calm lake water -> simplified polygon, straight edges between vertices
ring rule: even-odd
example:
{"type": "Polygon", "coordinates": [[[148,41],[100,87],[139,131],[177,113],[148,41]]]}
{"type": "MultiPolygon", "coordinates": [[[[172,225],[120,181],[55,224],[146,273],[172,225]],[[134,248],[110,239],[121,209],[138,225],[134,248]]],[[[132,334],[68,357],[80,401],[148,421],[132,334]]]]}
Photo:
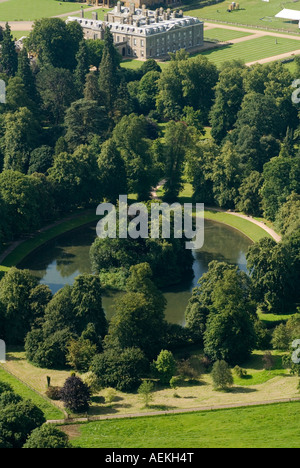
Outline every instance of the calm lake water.
{"type": "MultiPolygon", "coordinates": [[[[29,269],[31,273],[39,278],[40,282],[49,286],[54,294],[66,284],[73,284],[75,278],[80,274],[91,273],[91,266],[89,256],[89,249],[96,236],[95,225],[85,225],[85,226],[65,234],[45,244],[26,258],[18,267],[29,269]]],[[[183,324],[185,308],[192,293],[192,289],[196,286],[199,279],[208,269],[208,264],[213,260],[225,261],[232,264],[238,265],[241,270],[246,271],[246,253],[252,241],[234,228],[209,220],[205,220],[205,240],[203,248],[193,252],[195,260],[193,266],[194,278],[178,286],[171,288],[164,292],[167,301],[166,318],[171,323],[183,324]]],[[[120,293],[103,297],[103,305],[108,318],[114,314],[114,300],[120,293]]]]}

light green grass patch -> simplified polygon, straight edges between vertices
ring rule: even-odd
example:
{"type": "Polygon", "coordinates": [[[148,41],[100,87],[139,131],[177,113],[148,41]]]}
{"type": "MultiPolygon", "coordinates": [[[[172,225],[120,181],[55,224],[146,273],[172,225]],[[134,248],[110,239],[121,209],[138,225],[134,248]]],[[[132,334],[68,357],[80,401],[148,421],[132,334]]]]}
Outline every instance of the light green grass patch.
{"type": "Polygon", "coordinates": [[[202,52],[201,55],[205,56],[217,66],[221,66],[224,62],[234,60],[241,60],[246,63],[252,62],[271,57],[298,50],[300,50],[300,41],[295,39],[277,38],[270,36],[265,36],[244,42],[224,46],[219,48],[202,52]]]}
{"type": "Polygon", "coordinates": [[[32,21],[46,17],[61,15],[77,11],[80,11],[81,7],[88,8],[88,4],[72,2],[66,2],[55,0],[8,0],[0,4],[0,21],[32,21]]]}
{"type": "Polygon", "coordinates": [[[291,403],[212,411],[175,415],[130,419],[93,422],[75,426],[81,435],[71,441],[74,447],[89,448],[169,448],[173,447],[180,448],[300,448],[299,432],[300,402],[291,403]]]}
{"type": "Polygon", "coordinates": [[[12,33],[14,40],[18,40],[22,37],[28,37],[30,33],[30,31],[12,31],[12,33]]]}
{"type": "Polygon", "coordinates": [[[214,29],[204,30],[204,40],[217,40],[221,42],[226,41],[228,41],[240,38],[247,37],[247,36],[251,37],[252,34],[245,32],[233,30],[218,28],[212,28],[214,29]]]}
{"type": "Polygon", "coordinates": [[[32,400],[34,404],[40,408],[43,412],[47,420],[60,419],[64,418],[64,413],[54,406],[47,400],[24,384],[16,378],[7,372],[0,366],[0,380],[10,385],[16,393],[26,400],[32,400]]]}
{"type": "Polygon", "coordinates": [[[272,350],[271,353],[273,357],[274,364],[271,370],[264,369],[263,356],[266,351],[254,351],[251,356],[249,360],[241,366],[241,367],[247,371],[247,376],[240,378],[233,374],[234,376],[234,384],[241,386],[248,386],[259,385],[264,383],[276,377],[281,376],[288,375],[288,370],[283,367],[282,358],[283,354],[275,350],[272,350]]]}
{"type": "Polygon", "coordinates": [[[269,2],[265,2],[261,0],[242,0],[240,3],[240,10],[237,10],[230,13],[227,11],[232,1],[224,1],[220,3],[208,6],[202,8],[199,2],[189,6],[185,10],[185,14],[212,21],[233,23],[248,26],[254,26],[271,29],[282,29],[299,34],[298,22],[294,22],[277,18],[274,16],[284,8],[296,10],[300,10],[300,3],[291,1],[283,3],[279,0],[272,0],[269,2]]]}

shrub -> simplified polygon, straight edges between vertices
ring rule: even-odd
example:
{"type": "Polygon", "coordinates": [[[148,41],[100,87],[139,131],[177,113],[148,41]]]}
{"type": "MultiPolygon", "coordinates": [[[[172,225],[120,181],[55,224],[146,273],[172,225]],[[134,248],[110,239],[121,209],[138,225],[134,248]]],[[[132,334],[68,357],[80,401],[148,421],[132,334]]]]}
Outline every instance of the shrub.
{"type": "Polygon", "coordinates": [[[233,385],[233,379],[231,371],[228,365],[225,361],[221,360],[222,361],[216,361],[214,365],[211,373],[215,389],[227,390],[228,388],[229,387],[233,385]]]}
{"type": "Polygon", "coordinates": [[[90,363],[96,354],[97,352],[97,346],[87,339],[77,339],[79,340],[74,339],[69,342],[67,349],[67,362],[71,367],[80,372],[87,372],[89,368],[90,363]]]}
{"type": "Polygon", "coordinates": [[[46,392],[46,396],[50,399],[54,401],[59,401],[61,398],[61,387],[55,386],[49,386],[49,387],[46,392]]]}
{"type": "Polygon", "coordinates": [[[247,371],[243,369],[237,365],[234,369],[234,373],[235,373],[237,377],[242,378],[246,377],[247,375],[247,371]]]}
{"type": "Polygon", "coordinates": [[[267,370],[271,370],[273,368],[274,364],[274,359],[271,353],[269,351],[265,353],[262,359],[264,364],[264,369],[267,370]]]}
{"type": "Polygon", "coordinates": [[[152,381],[148,381],[146,380],[144,381],[143,381],[138,390],[138,392],[141,397],[141,398],[145,404],[145,407],[148,407],[150,402],[153,401],[153,395],[152,395],[154,388],[154,384],[152,381]]]}
{"type": "Polygon", "coordinates": [[[154,361],[152,367],[155,373],[160,380],[162,384],[167,385],[176,372],[176,362],[171,352],[166,350],[162,350],[159,355],[156,361],[154,361]]]}
{"type": "Polygon", "coordinates": [[[117,393],[115,389],[113,388],[107,388],[105,394],[105,402],[107,403],[111,403],[115,401],[117,396],[117,393]]]}
{"type": "Polygon", "coordinates": [[[83,381],[89,388],[91,392],[91,394],[97,394],[102,388],[98,378],[97,377],[94,373],[90,371],[85,374],[84,373],[81,377],[83,381]]]}

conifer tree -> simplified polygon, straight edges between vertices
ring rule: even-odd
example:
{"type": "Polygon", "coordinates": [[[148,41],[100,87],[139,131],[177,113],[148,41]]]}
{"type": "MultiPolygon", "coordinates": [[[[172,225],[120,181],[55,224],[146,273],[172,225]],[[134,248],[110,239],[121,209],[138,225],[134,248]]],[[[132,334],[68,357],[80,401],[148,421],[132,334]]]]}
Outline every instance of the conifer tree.
{"type": "Polygon", "coordinates": [[[77,52],[76,57],[77,65],[74,74],[76,85],[79,92],[82,96],[84,90],[86,79],[86,77],[89,72],[89,60],[88,51],[85,40],[83,40],[80,44],[78,54],[77,52]]]}
{"type": "Polygon", "coordinates": [[[21,78],[23,82],[28,96],[31,100],[35,101],[37,97],[37,93],[36,89],[34,76],[30,65],[30,61],[28,57],[28,52],[25,47],[18,53],[18,63],[17,76],[21,78]]]}
{"type": "Polygon", "coordinates": [[[100,90],[104,93],[105,97],[105,103],[107,108],[111,113],[114,108],[114,101],[117,95],[118,91],[118,70],[119,62],[117,52],[114,46],[113,41],[113,37],[108,27],[105,32],[104,41],[104,45],[103,54],[100,66],[99,73],[99,84],[100,90]]]}
{"type": "Polygon", "coordinates": [[[1,57],[0,62],[3,70],[10,78],[16,74],[18,66],[18,59],[14,41],[11,33],[11,29],[8,23],[6,23],[5,31],[4,29],[3,34],[3,39],[1,45],[1,57]]]}
{"type": "Polygon", "coordinates": [[[98,73],[92,71],[86,75],[86,78],[84,90],[84,98],[90,101],[97,101],[99,105],[103,105],[104,99],[102,94],[99,89],[99,84],[98,82],[99,78],[98,73]]]}

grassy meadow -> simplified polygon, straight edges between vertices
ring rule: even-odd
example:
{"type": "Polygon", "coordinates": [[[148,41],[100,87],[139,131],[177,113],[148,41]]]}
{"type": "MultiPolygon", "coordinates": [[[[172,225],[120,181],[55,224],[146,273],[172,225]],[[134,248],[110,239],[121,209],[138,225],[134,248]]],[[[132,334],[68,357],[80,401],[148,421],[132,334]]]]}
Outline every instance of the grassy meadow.
{"type": "Polygon", "coordinates": [[[279,0],[271,0],[269,3],[261,0],[241,0],[239,3],[241,9],[230,12],[227,11],[232,2],[227,0],[214,5],[207,6],[201,8],[199,2],[189,6],[186,6],[184,10],[186,14],[213,22],[213,21],[233,23],[248,26],[256,27],[264,29],[281,29],[295,33],[299,33],[298,21],[296,22],[275,18],[275,15],[280,12],[283,8],[296,10],[300,10],[300,5],[299,1],[292,1],[283,3],[279,0]]]}
{"type": "Polygon", "coordinates": [[[221,410],[175,415],[130,419],[92,422],[74,426],[65,426],[64,430],[71,435],[71,442],[74,447],[87,448],[169,448],[173,447],[180,448],[300,448],[299,433],[300,401],[292,403],[278,404],[245,408],[221,410]]]}
{"type": "Polygon", "coordinates": [[[6,372],[0,365],[0,380],[11,385],[14,391],[26,400],[32,400],[34,404],[40,408],[43,412],[47,420],[52,419],[59,419],[64,418],[64,413],[60,409],[55,406],[49,401],[44,398],[14,376],[6,372]]]}
{"type": "Polygon", "coordinates": [[[7,0],[0,3],[0,21],[33,21],[45,17],[67,14],[70,12],[79,11],[81,7],[87,8],[88,4],[83,3],[67,2],[55,0],[7,0]]]}

